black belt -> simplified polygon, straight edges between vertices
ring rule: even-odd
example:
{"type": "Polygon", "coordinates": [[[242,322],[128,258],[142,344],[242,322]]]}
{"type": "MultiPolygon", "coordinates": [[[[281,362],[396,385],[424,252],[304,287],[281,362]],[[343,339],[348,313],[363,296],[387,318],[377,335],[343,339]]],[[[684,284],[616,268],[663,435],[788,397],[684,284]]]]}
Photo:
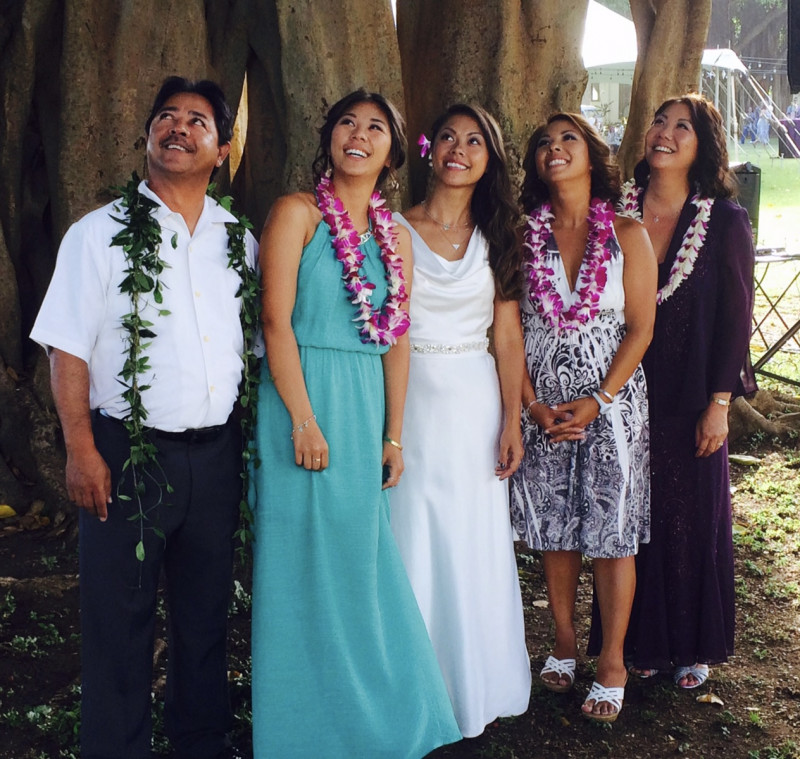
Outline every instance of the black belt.
{"type": "MultiPolygon", "coordinates": [[[[165,431],[149,427],[145,428],[145,432],[156,438],[161,439],[189,443],[203,443],[212,441],[216,439],[221,435],[228,425],[227,421],[225,424],[194,429],[189,429],[178,432],[165,431]]],[[[124,426],[125,422],[122,420],[104,413],[101,409],[94,412],[100,419],[106,419],[119,425],[124,426]]]]}

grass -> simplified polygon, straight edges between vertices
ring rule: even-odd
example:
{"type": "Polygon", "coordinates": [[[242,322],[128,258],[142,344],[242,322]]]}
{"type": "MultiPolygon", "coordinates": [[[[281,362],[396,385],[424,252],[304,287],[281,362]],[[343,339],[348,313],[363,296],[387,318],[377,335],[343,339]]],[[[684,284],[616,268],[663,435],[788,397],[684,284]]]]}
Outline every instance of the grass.
{"type": "Polygon", "coordinates": [[[771,157],[777,154],[777,141],[773,139],[769,153],[764,147],[740,146],[729,146],[731,160],[735,162],[750,162],[761,169],[761,190],[759,214],[759,247],[775,247],[784,248],[789,252],[800,253],[800,227],[797,223],[797,214],[800,209],[800,159],[783,159],[771,157]]]}
{"type": "MultiPolygon", "coordinates": [[[[769,153],[764,147],[742,146],[729,146],[732,161],[748,161],[761,169],[761,188],[759,214],[758,246],[762,248],[778,248],[800,256],[800,225],[796,222],[800,214],[800,159],[783,159],[770,157],[777,154],[777,143],[774,139],[769,153]]],[[[800,260],[757,265],[756,277],[765,292],[756,292],[754,312],[757,323],[761,323],[760,332],[755,334],[751,343],[751,353],[754,364],[800,315],[800,260]],[[781,296],[778,310],[782,320],[771,310],[767,296],[773,303],[781,296]]],[[[790,340],[767,364],[764,369],[781,376],[800,382],[800,332],[794,340],[790,340]]],[[[761,387],[786,389],[786,384],[769,378],[759,377],[761,387]]]]}

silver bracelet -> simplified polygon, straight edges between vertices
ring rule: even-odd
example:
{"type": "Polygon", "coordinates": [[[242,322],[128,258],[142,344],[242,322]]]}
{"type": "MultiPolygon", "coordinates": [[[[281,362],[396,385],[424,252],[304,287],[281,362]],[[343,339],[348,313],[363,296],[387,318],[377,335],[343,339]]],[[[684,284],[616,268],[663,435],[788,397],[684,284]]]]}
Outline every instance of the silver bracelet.
{"type": "Polygon", "coordinates": [[[596,391],[605,397],[609,403],[612,403],[615,396],[610,393],[602,387],[598,387],[596,391]]]}
{"type": "Polygon", "coordinates": [[[290,437],[293,441],[294,434],[305,430],[311,422],[316,420],[316,416],[317,415],[313,414],[304,421],[293,428],[290,437]]]}

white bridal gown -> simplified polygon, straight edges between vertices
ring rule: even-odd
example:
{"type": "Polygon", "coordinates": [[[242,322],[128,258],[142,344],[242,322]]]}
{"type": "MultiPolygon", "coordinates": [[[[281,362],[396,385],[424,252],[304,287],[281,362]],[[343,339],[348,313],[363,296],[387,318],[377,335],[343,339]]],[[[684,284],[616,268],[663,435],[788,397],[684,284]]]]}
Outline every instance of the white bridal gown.
{"type": "Polygon", "coordinates": [[[522,714],[528,707],[531,679],[509,509],[508,485],[494,474],[502,422],[501,397],[494,359],[487,351],[487,331],[493,320],[494,282],[485,239],[476,228],[462,260],[450,262],[433,252],[400,214],[394,218],[408,228],[412,237],[414,260],[410,337],[412,350],[403,432],[405,471],[398,486],[391,491],[391,525],[444,676],[460,730],[465,737],[476,737],[496,718],[522,714]]]}

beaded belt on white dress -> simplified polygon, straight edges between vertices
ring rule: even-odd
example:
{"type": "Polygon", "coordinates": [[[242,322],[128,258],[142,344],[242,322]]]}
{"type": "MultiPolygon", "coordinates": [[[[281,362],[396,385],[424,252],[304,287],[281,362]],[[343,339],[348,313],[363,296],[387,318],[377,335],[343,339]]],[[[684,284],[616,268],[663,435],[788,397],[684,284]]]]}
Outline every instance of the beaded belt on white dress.
{"type": "Polygon", "coordinates": [[[485,338],[477,341],[454,344],[411,343],[410,347],[412,352],[418,353],[437,354],[449,354],[447,355],[486,351],[489,345],[489,338],[485,338]]]}

